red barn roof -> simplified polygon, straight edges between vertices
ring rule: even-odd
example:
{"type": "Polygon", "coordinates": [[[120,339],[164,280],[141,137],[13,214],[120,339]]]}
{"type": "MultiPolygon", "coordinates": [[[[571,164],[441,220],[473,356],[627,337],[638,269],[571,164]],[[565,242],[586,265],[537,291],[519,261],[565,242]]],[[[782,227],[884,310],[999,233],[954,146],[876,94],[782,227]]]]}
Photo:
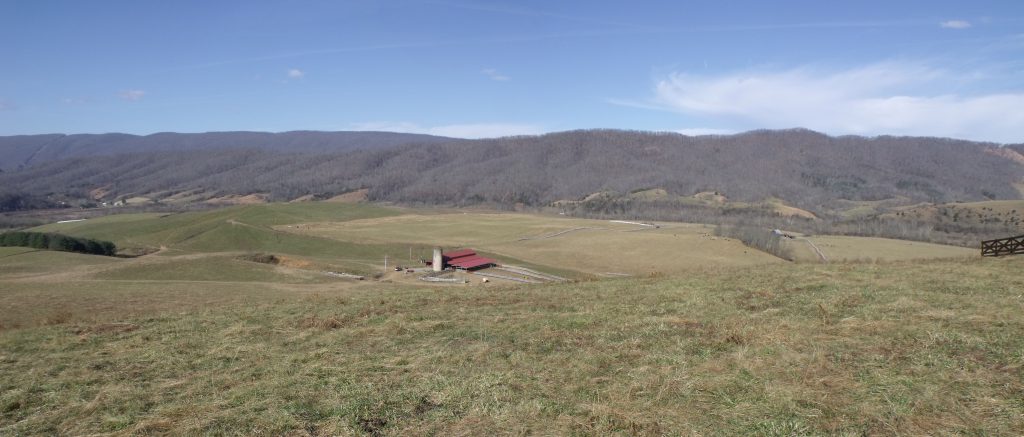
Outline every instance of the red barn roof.
{"type": "Polygon", "coordinates": [[[470,269],[493,264],[496,264],[496,260],[484,257],[472,256],[467,257],[463,257],[453,261],[451,264],[456,267],[466,269],[470,269]]]}
{"type": "Polygon", "coordinates": [[[442,254],[446,265],[458,268],[467,269],[471,269],[498,263],[493,259],[479,256],[473,249],[466,248],[442,254]]]}
{"type": "Polygon", "coordinates": [[[462,249],[442,254],[445,258],[453,259],[468,256],[473,256],[477,253],[472,249],[462,249]]]}

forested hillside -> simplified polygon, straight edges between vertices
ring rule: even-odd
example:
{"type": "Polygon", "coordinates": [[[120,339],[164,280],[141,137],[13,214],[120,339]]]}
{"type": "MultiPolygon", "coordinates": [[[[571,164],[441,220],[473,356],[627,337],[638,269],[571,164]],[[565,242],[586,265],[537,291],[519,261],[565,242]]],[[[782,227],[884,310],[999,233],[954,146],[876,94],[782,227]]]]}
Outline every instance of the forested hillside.
{"type": "MultiPolygon", "coordinates": [[[[159,200],[184,191],[203,192],[206,196],[262,193],[272,200],[288,200],[308,194],[329,196],[367,187],[371,200],[443,205],[496,204],[546,205],[559,200],[578,200],[597,192],[625,193],[657,187],[682,196],[712,190],[736,201],[757,201],[767,198],[781,198],[791,205],[818,211],[831,202],[899,199],[901,204],[1021,198],[1014,184],[1024,181],[1024,158],[1013,149],[991,144],[936,138],[906,137],[832,137],[803,129],[776,131],[755,131],[736,135],[691,137],[677,134],[606,130],[571,131],[538,136],[440,142],[434,136],[412,144],[384,147],[385,142],[349,143],[347,151],[336,153],[329,142],[288,143],[289,134],[277,134],[278,143],[254,133],[266,142],[231,142],[192,148],[183,140],[169,150],[150,151],[127,142],[106,150],[137,150],[131,153],[52,160],[46,159],[22,169],[0,173],[0,186],[8,194],[37,200],[40,196],[111,200],[131,196],[145,196],[159,200]]],[[[84,150],[68,146],[67,153],[77,154],[84,150]]],[[[303,133],[308,136],[330,136],[325,133],[303,133]]]]}
{"type": "Polygon", "coordinates": [[[375,149],[413,143],[429,143],[458,141],[451,138],[426,135],[384,132],[338,132],[292,131],[280,133],[252,132],[164,133],[141,136],[116,133],[63,135],[59,134],[14,136],[0,137],[0,170],[8,170],[62,159],[160,151],[213,150],[232,148],[248,148],[286,152],[338,153],[359,149],[375,149]]]}

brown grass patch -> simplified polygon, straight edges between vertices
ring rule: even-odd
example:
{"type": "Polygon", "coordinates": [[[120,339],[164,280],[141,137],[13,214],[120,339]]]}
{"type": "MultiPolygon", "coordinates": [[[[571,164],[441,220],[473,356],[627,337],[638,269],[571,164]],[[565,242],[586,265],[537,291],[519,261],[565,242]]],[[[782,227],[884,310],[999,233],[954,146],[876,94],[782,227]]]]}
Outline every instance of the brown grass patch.
{"type": "Polygon", "coordinates": [[[330,198],[326,200],[326,202],[349,203],[356,203],[365,202],[368,198],[368,189],[361,189],[359,190],[353,191],[335,196],[330,198]]]}
{"type": "Polygon", "coordinates": [[[231,195],[212,198],[205,201],[205,203],[223,205],[241,205],[262,204],[268,202],[269,195],[262,193],[253,193],[255,194],[243,195],[231,195]]]}
{"type": "Polygon", "coordinates": [[[744,291],[737,297],[736,302],[738,307],[751,311],[763,311],[778,305],[775,301],[775,294],[767,290],[744,291]]]}
{"type": "Polygon", "coordinates": [[[282,264],[282,259],[276,255],[263,253],[253,253],[242,255],[236,258],[240,260],[264,264],[277,265],[282,264]]]}
{"type": "Polygon", "coordinates": [[[59,310],[54,312],[53,312],[46,316],[43,321],[43,325],[58,325],[66,323],[70,321],[73,317],[72,311],[64,310],[59,310]]]}
{"type": "Polygon", "coordinates": [[[100,200],[105,197],[109,194],[110,184],[105,186],[99,187],[94,189],[89,192],[90,197],[94,200],[100,200]]]}
{"type": "Polygon", "coordinates": [[[70,331],[78,335],[87,335],[92,334],[96,335],[107,334],[118,334],[138,330],[141,326],[131,323],[104,323],[90,326],[81,326],[75,327],[70,331]]]}
{"type": "Polygon", "coordinates": [[[315,263],[307,260],[286,256],[278,256],[278,265],[292,268],[301,269],[311,269],[315,267],[315,263]]]}
{"type": "Polygon", "coordinates": [[[297,322],[298,328],[309,329],[332,330],[341,328],[347,325],[348,318],[344,317],[339,318],[335,317],[331,317],[323,318],[316,315],[310,315],[305,317],[304,317],[297,322]]]}
{"type": "Polygon", "coordinates": [[[700,330],[705,328],[705,324],[701,322],[695,320],[689,319],[685,319],[674,317],[669,317],[663,320],[666,324],[675,328],[685,330],[700,330]]]}
{"type": "MultiPolygon", "coordinates": [[[[462,287],[402,287],[373,283],[341,290],[332,285],[264,284],[174,284],[154,281],[64,284],[65,295],[45,294],[50,287],[14,293],[17,282],[4,282],[0,300],[4,305],[42,297],[77,311],[84,307],[127,312],[140,305],[151,306],[162,288],[172,304],[158,315],[107,314],[110,323],[128,321],[145,327],[134,334],[108,335],[100,341],[77,342],[71,326],[47,327],[34,320],[27,329],[0,331],[0,435],[98,434],[393,435],[684,435],[1020,435],[1024,433],[1020,350],[1024,350],[1019,274],[1021,259],[925,262],[890,265],[794,265],[726,270],[655,280],[644,278],[503,288],[500,292],[462,287]],[[239,297],[192,311],[182,307],[190,299],[239,297]],[[97,295],[77,288],[96,286],[97,295]]],[[[104,313],[91,311],[87,330],[117,332],[97,324],[104,313]]]]}

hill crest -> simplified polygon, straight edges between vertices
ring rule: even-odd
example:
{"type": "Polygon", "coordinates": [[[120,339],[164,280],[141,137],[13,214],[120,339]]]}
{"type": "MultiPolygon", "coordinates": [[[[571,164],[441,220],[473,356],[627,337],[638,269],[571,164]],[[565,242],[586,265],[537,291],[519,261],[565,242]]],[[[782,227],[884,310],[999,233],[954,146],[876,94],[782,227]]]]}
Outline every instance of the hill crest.
{"type": "MultiPolygon", "coordinates": [[[[201,199],[265,193],[269,201],[286,201],[309,195],[323,199],[365,188],[367,200],[432,205],[468,205],[475,204],[544,206],[560,200],[580,200],[597,192],[628,194],[656,187],[675,196],[690,196],[711,190],[738,202],[762,202],[772,198],[814,214],[849,205],[836,202],[873,202],[899,198],[901,204],[1020,199],[1024,170],[1017,149],[970,141],[919,137],[833,137],[804,129],[754,131],[731,135],[693,137],[675,133],[599,129],[479,140],[460,140],[407,134],[296,132],[276,134],[255,133],[157,134],[144,137],[111,134],[105,149],[110,155],[82,156],[98,143],[93,136],[42,136],[34,139],[61,145],[42,148],[53,156],[35,150],[34,166],[0,173],[0,185],[10,192],[74,204],[77,198],[92,201],[97,189],[102,189],[102,201],[143,197],[157,201],[176,198],[201,199]],[[155,138],[166,148],[150,151],[138,142],[155,138]]],[[[0,157],[12,149],[4,147],[10,137],[0,138],[0,157]]]]}

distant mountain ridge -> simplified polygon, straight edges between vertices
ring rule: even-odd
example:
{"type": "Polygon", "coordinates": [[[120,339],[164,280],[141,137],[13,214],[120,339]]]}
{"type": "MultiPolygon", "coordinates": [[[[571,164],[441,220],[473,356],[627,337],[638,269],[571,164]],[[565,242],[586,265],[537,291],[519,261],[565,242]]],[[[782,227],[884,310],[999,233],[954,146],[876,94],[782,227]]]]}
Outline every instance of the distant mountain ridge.
{"type": "Polygon", "coordinates": [[[252,148],[285,152],[324,153],[340,153],[358,149],[369,149],[389,147],[413,143],[424,144],[459,141],[453,138],[419,134],[361,131],[324,132],[320,131],[293,131],[278,133],[238,131],[233,132],[183,133],[164,132],[144,136],[118,133],[96,134],[52,134],[9,136],[0,136],[0,170],[8,170],[63,159],[145,152],[194,150],[211,150],[231,148],[252,148]]]}
{"type": "MultiPolygon", "coordinates": [[[[143,197],[157,201],[257,194],[271,200],[290,200],[306,195],[325,197],[366,188],[370,200],[439,205],[499,204],[544,206],[560,200],[578,200],[597,192],[628,193],[657,187],[683,197],[710,190],[738,201],[759,201],[773,197],[815,213],[832,211],[838,203],[888,201],[893,204],[1020,199],[1024,172],[1019,145],[1004,147],[991,143],[924,137],[833,137],[803,129],[753,131],[734,135],[692,137],[678,134],[614,130],[586,130],[494,139],[462,140],[404,134],[368,134],[366,141],[334,141],[331,133],[257,134],[253,133],[159,134],[138,139],[173,139],[154,151],[126,139],[98,148],[95,138],[51,138],[62,147],[48,146],[36,151],[25,169],[0,172],[0,191],[55,198],[103,200],[143,197]],[[81,156],[90,150],[105,150],[105,156],[81,156]]],[[[11,137],[0,140],[0,156],[12,156],[4,145],[11,137]]]]}

